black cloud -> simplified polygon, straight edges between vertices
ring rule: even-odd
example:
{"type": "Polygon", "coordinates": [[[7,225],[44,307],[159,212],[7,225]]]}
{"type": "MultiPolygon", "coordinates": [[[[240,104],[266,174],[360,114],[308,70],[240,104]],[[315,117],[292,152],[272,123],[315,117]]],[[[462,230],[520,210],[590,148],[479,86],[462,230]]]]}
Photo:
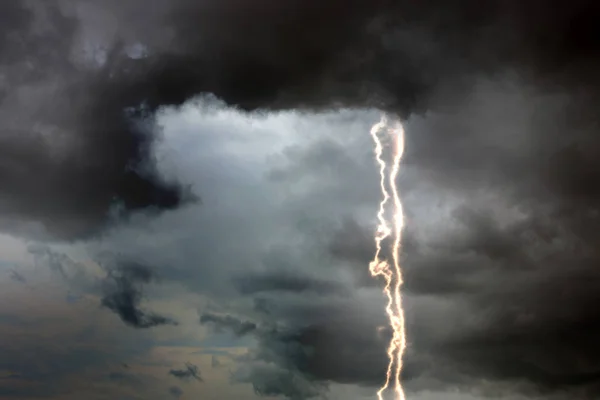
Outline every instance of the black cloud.
{"type": "MultiPolygon", "coordinates": [[[[511,74],[500,81],[483,80],[473,85],[468,96],[441,112],[411,120],[401,186],[405,188],[407,220],[403,265],[405,270],[405,295],[416,304],[408,311],[410,347],[406,373],[408,388],[418,386],[419,378],[432,378],[444,386],[473,387],[476,379],[505,383],[505,391],[543,394],[562,394],[567,398],[597,398],[600,353],[593,339],[597,334],[600,318],[592,305],[597,301],[597,252],[598,236],[596,163],[591,161],[598,149],[596,116],[587,107],[590,103],[564,91],[550,94],[511,74]]],[[[354,270],[360,287],[373,285],[364,270],[372,241],[369,228],[346,222],[330,240],[329,251],[338,260],[354,270]]]]}
{"type": "MultiPolygon", "coordinates": [[[[594,2],[580,0],[553,5],[540,1],[530,2],[490,0],[483,3],[467,0],[448,3],[440,0],[417,4],[406,1],[292,1],[280,6],[268,1],[255,2],[250,6],[235,0],[210,5],[187,0],[171,2],[163,14],[146,14],[136,20],[135,38],[147,44],[149,57],[127,73],[136,78],[135,83],[123,88],[123,93],[144,92],[149,105],[178,104],[198,93],[211,92],[233,104],[249,110],[261,108],[329,107],[341,104],[362,106],[368,103],[386,105],[401,113],[409,112],[420,106],[432,106],[433,95],[450,83],[457,83],[467,76],[492,73],[515,68],[528,76],[540,78],[540,83],[545,85],[554,80],[559,84],[594,83],[593,74],[598,49],[593,40],[588,39],[595,31],[594,17],[599,11],[594,2]],[[162,29],[169,30],[168,52],[155,34],[162,29]],[[221,34],[222,26],[228,26],[227,34],[221,34]]],[[[132,18],[130,14],[120,12],[123,19],[132,18]]]]}
{"type": "Polygon", "coordinates": [[[121,209],[125,215],[132,211],[170,209],[192,199],[180,185],[164,181],[157,172],[151,156],[155,114],[161,106],[179,105],[201,93],[211,93],[244,110],[377,105],[403,115],[416,111],[445,106],[454,97],[464,94],[472,77],[513,69],[544,89],[589,93],[584,102],[595,105],[596,74],[599,58],[595,40],[598,7],[594,2],[581,0],[557,3],[490,0],[482,3],[469,0],[420,2],[377,0],[290,1],[283,5],[264,0],[248,4],[234,0],[214,4],[187,0],[120,3],[73,0],[62,4],[27,5],[24,1],[3,5],[0,51],[2,114],[2,183],[5,193],[1,228],[19,233],[64,239],[86,237],[110,223],[110,209],[121,209]],[[90,34],[90,16],[110,15],[112,23],[97,24],[90,34]],[[85,61],[82,56],[93,43],[104,50],[85,61]],[[132,57],[130,46],[142,44],[145,54],[132,57]]]}
{"type": "Polygon", "coordinates": [[[194,198],[176,183],[166,181],[159,176],[152,159],[152,146],[156,138],[153,115],[143,110],[143,97],[122,96],[121,89],[123,78],[112,75],[110,57],[103,66],[85,66],[78,58],[83,50],[75,44],[82,27],[75,16],[68,15],[55,4],[28,4],[22,0],[2,5],[2,27],[0,33],[0,154],[0,181],[5,193],[1,208],[0,230],[45,239],[79,239],[97,233],[114,219],[110,215],[125,216],[134,211],[172,209],[194,198]]]}
{"type": "MultiPolygon", "coordinates": [[[[407,358],[407,380],[429,375],[445,386],[468,385],[479,379],[528,382],[541,390],[569,390],[574,383],[585,391],[577,398],[597,398],[598,348],[597,282],[599,145],[598,138],[598,5],[592,1],[572,0],[567,2],[527,1],[328,1],[253,2],[250,7],[238,1],[201,2],[197,1],[150,2],[159,12],[137,13],[146,2],[131,2],[131,9],[109,0],[91,6],[116,15],[123,46],[106,43],[111,49],[103,66],[83,68],[69,61],[77,30],[86,20],[69,17],[48,5],[51,31],[30,35],[32,13],[15,2],[3,4],[0,42],[2,134],[0,177],[4,188],[1,228],[17,232],[31,232],[30,223],[41,223],[51,236],[68,239],[87,235],[106,225],[108,212],[116,200],[127,210],[176,207],[184,200],[184,190],[159,178],[151,159],[153,114],[163,105],[179,105],[198,94],[209,91],[244,110],[376,105],[405,116],[414,111],[433,110],[412,125],[404,164],[415,171],[420,181],[440,188],[433,195],[449,202],[459,199],[448,219],[456,231],[435,233],[406,252],[407,293],[422,301],[458,302],[470,317],[449,314],[447,335],[430,329],[427,313],[409,316],[412,351],[407,358]],[[134,59],[126,55],[127,41],[145,44],[148,56],[134,59]],[[520,218],[493,215],[503,203],[520,218]],[[510,84],[500,81],[504,73],[513,74],[510,84]]],[[[258,393],[308,397],[315,392],[298,389],[299,382],[327,381],[377,383],[385,364],[383,344],[369,334],[383,316],[373,316],[374,321],[348,323],[341,316],[365,314],[352,309],[277,304],[266,298],[256,298],[258,307],[291,326],[265,331],[255,322],[209,319],[240,334],[255,334],[262,342],[251,362],[276,361],[275,379],[265,379],[267,368],[258,365],[240,379],[255,381],[258,393]]],[[[167,318],[139,311],[139,285],[151,281],[147,271],[132,269],[110,274],[103,303],[130,325],[144,327],[169,322],[167,318]]],[[[319,280],[298,282],[277,276],[248,278],[239,288],[248,296],[272,294],[273,290],[304,293],[319,280]]],[[[331,245],[331,254],[340,259],[365,261],[371,245],[355,228],[331,245]]],[[[406,237],[418,236],[411,224],[406,237]]]]}

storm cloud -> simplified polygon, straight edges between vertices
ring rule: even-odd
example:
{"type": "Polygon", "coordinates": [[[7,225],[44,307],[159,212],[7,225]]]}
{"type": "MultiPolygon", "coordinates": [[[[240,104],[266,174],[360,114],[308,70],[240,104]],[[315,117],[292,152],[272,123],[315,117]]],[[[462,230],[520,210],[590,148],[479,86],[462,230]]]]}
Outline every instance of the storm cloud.
{"type": "Polygon", "coordinates": [[[120,94],[123,77],[111,76],[110,57],[103,63],[93,56],[86,58],[79,43],[82,27],[76,15],[68,14],[54,3],[46,5],[23,1],[3,5],[0,50],[0,131],[1,153],[0,181],[5,190],[1,207],[0,229],[36,239],[73,239],[84,238],[97,233],[117,218],[135,211],[172,209],[195,197],[178,184],[164,181],[155,169],[151,154],[152,144],[155,138],[153,116],[144,110],[143,97],[134,98],[120,94]]]}
{"type": "MultiPolygon", "coordinates": [[[[102,278],[92,279],[91,267],[44,245],[28,245],[34,263],[43,261],[75,291],[92,297],[131,328],[176,325],[175,317],[142,309],[143,294],[150,284],[159,283],[161,306],[190,314],[191,327],[181,322],[176,333],[157,333],[153,362],[139,362],[145,369],[158,366],[165,377],[203,380],[195,363],[168,371],[162,359],[181,348],[214,346],[226,368],[202,368],[203,374],[231,371],[230,382],[252,387],[256,396],[281,396],[295,400],[317,397],[342,387],[373,392],[384,378],[389,332],[378,282],[369,276],[367,266],[373,251],[373,218],[379,195],[368,130],[379,108],[404,119],[408,137],[399,183],[407,216],[402,261],[409,344],[403,377],[410,395],[424,399],[431,391],[479,397],[508,396],[535,399],[597,399],[600,365],[598,294],[600,140],[598,134],[598,5],[589,1],[484,1],[294,0],[281,3],[270,1],[108,1],[67,0],[53,3],[5,2],[0,7],[0,230],[16,235],[64,241],[85,239],[67,250],[124,254],[101,266],[102,278]]],[[[65,359],[64,375],[71,373],[82,361],[27,345],[28,354],[44,354],[39,365],[20,360],[17,350],[5,362],[9,379],[53,379],[50,368],[65,359]]],[[[101,376],[123,383],[127,374],[110,369],[101,376]]],[[[179,398],[182,389],[165,386],[160,394],[179,398]]],[[[140,335],[155,334],[151,329],[128,329],[140,335]]],[[[9,314],[4,322],[19,323],[9,314]]]]}
{"type": "Polygon", "coordinates": [[[248,4],[234,0],[216,2],[183,0],[168,2],[97,2],[75,0],[49,4],[21,1],[3,5],[0,49],[3,174],[2,229],[28,236],[64,239],[88,237],[131,211],[173,209],[196,197],[177,182],[166,181],[156,170],[151,150],[157,138],[155,112],[164,106],[177,106],[199,94],[210,93],[243,110],[319,109],[343,106],[377,106],[405,116],[412,112],[444,108],[455,96],[466,95],[473,76],[491,76],[512,69],[545,90],[578,93],[586,108],[594,107],[598,53],[593,39],[598,8],[593,2],[579,0],[550,5],[542,1],[428,2],[415,4],[403,1],[290,1],[284,5],[265,0],[248,4]]]}

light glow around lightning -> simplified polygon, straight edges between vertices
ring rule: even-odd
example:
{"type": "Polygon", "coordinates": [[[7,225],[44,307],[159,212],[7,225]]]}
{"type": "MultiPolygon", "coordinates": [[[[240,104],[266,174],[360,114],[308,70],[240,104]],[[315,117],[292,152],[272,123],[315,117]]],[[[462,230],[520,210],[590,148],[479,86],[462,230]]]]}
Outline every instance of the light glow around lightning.
{"type": "Polygon", "coordinates": [[[384,384],[377,393],[378,399],[383,400],[385,393],[393,382],[394,400],[405,400],[405,396],[401,381],[401,375],[403,364],[403,357],[406,347],[405,322],[401,290],[403,282],[402,272],[400,264],[401,237],[404,221],[403,211],[396,180],[400,169],[400,163],[404,150],[404,130],[400,121],[391,125],[384,114],[380,121],[372,126],[370,133],[373,139],[375,156],[379,169],[382,198],[377,215],[378,224],[375,236],[376,250],[373,260],[369,264],[370,274],[375,277],[383,277],[385,284],[383,291],[387,299],[386,312],[393,332],[391,341],[387,350],[389,361],[384,384]],[[390,260],[382,258],[383,241],[391,236],[393,239],[390,260]],[[386,161],[384,153],[388,141],[392,141],[390,166],[386,161]],[[385,217],[390,205],[393,213],[391,220],[385,217]]]}

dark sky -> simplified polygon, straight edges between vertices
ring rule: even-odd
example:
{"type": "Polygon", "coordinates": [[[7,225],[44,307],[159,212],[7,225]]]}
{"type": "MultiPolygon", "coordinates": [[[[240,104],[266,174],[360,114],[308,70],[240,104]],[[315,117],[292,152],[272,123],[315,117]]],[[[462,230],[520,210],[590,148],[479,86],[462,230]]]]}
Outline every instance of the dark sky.
{"type": "Polygon", "coordinates": [[[595,307],[600,300],[600,103],[599,5],[592,1],[490,0],[423,1],[385,0],[236,0],[22,1],[0,2],[0,399],[258,399],[370,399],[384,379],[388,336],[381,285],[368,274],[379,194],[377,171],[368,130],[383,110],[405,122],[406,150],[398,182],[407,219],[402,259],[409,345],[403,375],[409,400],[465,399],[584,400],[600,397],[600,314],[595,307]]]}

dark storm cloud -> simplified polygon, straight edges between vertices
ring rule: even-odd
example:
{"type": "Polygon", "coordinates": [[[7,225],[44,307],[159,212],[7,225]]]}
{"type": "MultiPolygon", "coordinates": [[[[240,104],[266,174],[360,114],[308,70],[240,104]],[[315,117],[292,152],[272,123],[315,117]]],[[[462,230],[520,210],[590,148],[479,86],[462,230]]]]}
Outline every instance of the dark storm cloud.
{"type": "MultiPolygon", "coordinates": [[[[600,350],[594,338],[599,334],[600,318],[594,305],[598,300],[598,227],[597,156],[599,148],[596,119],[579,95],[560,93],[549,94],[514,76],[505,76],[503,81],[475,83],[465,98],[448,107],[447,111],[413,119],[407,124],[408,142],[400,186],[405,189],[406,245],[403,251],[410,345],[405,376],[409,388],[422,387],[424,379],[430,379],[428,386],[476,388],[478,380],[508,383],[504,390],[513,393],[561,394],[568,398],[596,398],[599,392],[600,350]]],[[[338,232],[329,241],[329,252],[354,271],[361,286],[372,286],[364,271],[372,241],[371,228],[355,223],[340,224],[338,232]]]]}
{"type": "MultiPolygon", "coordinates": [[[[218,9],[233,37],[247,27],[246,41],[227,42],[218,38],[205,45],[210,49],[225,48],[216,70],[226,73],[210,75],[210,91],[245,109],[325,106],[340,103],[355,105],[380,102],[385,108],[403,114],[411,110],[433,109],[436,113],[413,125],[404,164],[415,169],[420,179],[447,189],[447,196],[472,192],[473,200],[457,206],[451,220],[464,231],[438,235],[407,252],[407,291],[419,297],[448,296],[465,303],[474,320],[482,319],[473,327],[463,322],[446,336],[429,335],[420,321],[413,322],[414,354],[408,357],[407,375],[433,377],[444,385],[468,385],[480,378],[504,381],[529,381],[544,390],[594,378],[598,365],[594,343],[580,332],[583,325],[593,338],[595,314],[586,310],[595,301],[592,267],[595,254],[598,153],[596,103],[598,53],[595,41],[598,5],[582,1],[559,3],[502,1],[464,2],[371,2],[359,11],[348,4],[326,25],[311,23],[322,39],[303,47],[312,36],[298,27],[315,14],[301,12],[290,17],[285,6],[269,13],[259,6],[251,11],[250,28],[224,7],[211,9],[206,16],[218,9]],[[520,221],[507,223],[489,215],[494,195],[525,214],[520,221]],[[474,204],[478,191],[492,193],[488,203],[474,204]],[[551,294],[559,293],[561,314],[557,314],[551,294]],[[506,70],[513,70],[516,78],[501,82],[506,70]],[[485,75],[500,83],[487,85],[485,75]],[[556,364],[555,354],[568,361],[556,364]],[[347,22],[354,33],[344,34],[347,22]],[[306,63],[307,53],[315,63],[306,63]],[[273,23],[263,22],[267,14],[273,23]],[[361,31],[368,21],[373,24],[361,31]]],[[[360,337],[372,328],[363,324],[341,331],[322,322],[312,329],[321,359],[301,374],[323,381],[375,383],[381,376],[384,360],[377,340],[347,347],[374,351],[372,364],[344,349],[351,331],[360,337]],[[337,354],[349,354],[342,364],[333,364],[337,354]]],[[[172,89],[172,76],[202,86],[205,70],[188,67],[203,59],[190,57],[199,44],[190,39],[181,41],[181,52],[167,71],[182,71],[176,61],[190,69],[151,80],[172,89]]],[[[367,261],[371,243],[366,244],[364,235],[352,246],[345,237],[331,246],[334,255],[367,261]]],[[[273,287],[293,291],[302,285],[286,282],[275,276],[249,279],[239,288],[248,295],[273,287]]],[[[261,308],[272,312],[273,304],[257,298],[261,308]]],[[[290,321],[307,318],[287,310],[290,321]]],[[[212,37],[214,26],[206,23],[205,37],[212,37]]],[[[324,15],[339,5],[327,1],[324,15]]],[[[277,348],[276,340],[259,348],[277,348]]],[[[305,328],[301,323],[297,332],[301,338],[305,328]]],[[[320,304],[313,312],[324,312],[320,304]]]]}
{"type": "MultiPolygon", "coordinates": [[[[5,191],[0,209],[0,229],[14,233],[41,238],[74,239],[94,234],[110,222],[112,214],[123,216],[133,211],[171,209],[185,201],[185,191],[175,183],[168,183],[159,177],[151,157],[151,147],[154,140],[152,114],[143,110],[143,97],[123,96],[121,89],[124,76],[114,76],[111,56],[101,67],[97,58],[87,60],[87,67],[81,57],[84,51],[79,42],[82,27],[75,15],[69,15],[55,3],[45,4],[15,0],[2,5],[0,55],[0,182],[5,191]]],[[[115,54],[123,53],[122,49],[114,48],[115,54]]]]}
{"type": "MultiPolygon", "coordinates": [[[[415,172],[421,183],[439,187],[432,195],[459,202],[445,220],[451,230],[439,229],[405,253],[407,270],[406,290],[420,313],[408,312],[411,343],[406,372],[409,384],[424,376],[444,387],[473,387],[483,379],[510,383],[525,381],[544,391],[568,389],[573,383],[589,391],[578,398],[598,397],[593,382],[600,367],[598,346],[597,283],[599,142],[597,132],[598,4],[581,0],[565,2],[529,1],[313,1],[203,2],[182,0],[169,2],[88,2],[93,11],[111,12],[124,48],[109,42],[105,63],[81,67],[70,56],[79,25],[89,23],[85,16],[71,18],[49,13],[51,30],[29,35],[30,14],[13,3],[3,6],[0,46],[2,73],[2,182],[5,192],[1,208],[4,229],[19,232],[38,232],[29,224],[39,222],[56,238],[82,237],[105,225],[111,204],[118,203],[126,210],[176,207],[182,202],[183,190],[158,178],[150,156],[154,112],[163,105],[178,105],[199,93],[211,92],[243,110],[377,105],[406,116],[411,111],[434,110],[423,119],[411,121],[405,165],[415,172]],[[134,59],[126,55],[126,45],[139,42],[145,44],[147,56],[134,59]],[[428,308],[434,300],[462,306],[444,313],[428,308]],[[516,78],[499,83],[501,73],[510,70],[516,78]]],[[[239,381],[252,382],[259,394],[282,394],[293,399],[315,396],[315,382],[380,383],[385,366],[385,337],[377,339],[373,328],[385,321],[381,314],[367,312],[348,298],[342,307],[316,289],[298,303],[268,299],[274,290],[301,293],[308,287],[322,287],[318,279],[300,282],[275,275],[247,279],[258,289],[239,289],[255,300],[264,320],[285,323],[284,328],[258,328],[260,323],[211,318],[211,323],[257,338],[259,346],[236,377],[239,381]]],[[[103,304],[132,326],[145,327],[170,321],[139,310],[140,285],[150,282],[151,274],[134,268],[109,274],[103,304]]],[[[332,256],[364,263],[371,245],[357,227],[346,226],[331,247],[332,256]]],[[[407,226],[407,237],[421,238],[416,227],[428,217],[408,215],[415,221],[407,226]]]]}
{"type": "Polygon", "coordinates": [[[172,369],[169,371],[169,375],[182,380],[186,380],[193,379],[197,381],[202,382],[203,380],[200,374],[200,372],[197,366],[189,362],[185,364],[185,369],[172,369]]]}
{"type": "MultiPolygon", "coordinates": [[[[404,376],[409,391],[458,389],[491,395],[539,398],[597,399],[600,351],[596,342],[600,318],[594,305],[598,300],[598,197],[596,176],[598,153],[597,117],[587,102],[589,93],[550,92],[511,72],[494,81],[485,78],[472,81],[466,95],[444,109],[407,121],[407,148],[400,181],[407,220],[403,255],[409,343],[404,376]]],[[[325,291],[299,291],[296,285],[278,284],[282,271],[269,266],[259,274],[247,274],[246,287],[238,284],[238,291],[256,304],[255,314],[232,309],[231,315],[245,315],[237,322],[220,323],[225,330],[245,321],[257,325],[249,334],[259,345],[241,363],[239,379],[260,386],[266,379],[282,393],[293,396],[306,384],[340,382],[377,386],[384,375],[386,360],[384,352],[388,330],[377,336],[377,326],[386,324],[379,308],[367,312],[358,305],[360,295],[377,283],[368,276],[367,265],[373,250],[373,227],[364,225],[359,211],[354,219],[344,219],[342,211],[324,218],[325,233],[299,227],[316,242],[320,242],[336,264],[349,269],[358,278],[345,307],[331,307],[341,301],[325,291]],[[264,290],[264,282],[272,283],[278,290],[264,290]]],[[[337,165],[341,154],[354,153],[350,139],[304,147],[315,154],[303,155],[303,149],[289,156],[291,166],[284,171],[302,191],[290,203],[315,205],[310,199],[317,196],[320,207],[354,208],[366,185],[356,176],[326,176],[321,172],[337,165]],[[323,188],[336,186],[345,197],[321,202],[323,188]]],[[[298,274],[316,282],[325,281],[332,267],[324,260],[311,266],[313,253],[306,252],[311,261],[297,265],[298,274]]],[[[290,250],[277,260],[279,266],[295,265],[295,252],[290,250]]],[[[376,199],[367,205],[376,212],[376,199]]],[[[304,240],[294,240],[295,250],[304,240]]]]}
{"type": "Polygon", "coordinates": [[[172,1],[96,2],[74,0],[44,5],[22,1],[3,5],[0,49],[2,141],[3,229],[24,234],[69,239],[87,236],[107,225],[113,208],[127,215],[130,211],[171,209],[192,198],[178,184],[165,182],[155,169],[151,154],[155,113],[160,106],[179,105],[200,93],[211,93],[245,110],[380,105],[401,114],[446,104],[449,86],[455,89],[474,75],[515,69],[545,87],[563,90],[566,83],[589,94],[585,102],[590,103],[597,85],[598,50],[594,39],[598,6],[593,2],[580,0],[556,3],[489,0],[483,3],[470,0],[418,2],[378,0],[289,1],[284,4],[263,0],[246,4],[235,0],[217,2],[184,0],[172,1]],[[132,46],[144,49],[134,56],[132,46]]]}
{"type": "Polygon", "coordinates": [[[249,335],[259,343],[248,354],[238,357],[239,367],[234,373],[234,381],[253,383],[256,392],[265,395],[282,395],[292,399],[304,399],[320,395],[331,382],[375,385],[380,383],[385,373],[385,338],[376,336],[374,327],[385,321],[379,310],[368,310],[355,299],[328,303],[322,298],[306,303],[278,298],[261,301],[270,311],[265,314],[258,310],[256,323],[229,316],[218,319],[209,314],[202,315],[221,331],[229,331],[239,336],[249,335]],[[248,329],[241,333],[238,327],[251,324],[255,329],[248,329]]]}
{"type": "Polygon", "coordinates": [[[417,106],[426,107],[441,88],[473,74],[496,72],[515,67],[522,73],[546,78],[561,79],[561,83],[590,82],[595,65],[598,48],[590,36],[596,33],[595,18],[599,10],[595,3],[582,0],[554,4],[533,0],[529,2],[490,0],[483,3],[467,0],[449,3],[440,0],[416,3],[405,1],[291,1],[281,5],[266,0],[247,4],[234,0],[215,3],[181,0],[162,6],[163,13],[145,13],[140,16],[120,11],[120,18],[134,22],[133,37],[147,44],[149,57],[128,72],[135,81],[122,89],[124,93],[134,90],[145,93],[150,106],[161,104],[177,104],[200,92],[212,92],[229,103],[246,109],[267,108],[328,107],[338,104],[360,105],[381,103],[404,114],[417,106]],[[160,38],[157,32],[168,32],[168,39],[160,38]],[[165,52],[165,40],[171,49],[165,52]]]}
{"type": "Polygon", "coordinates": [[[103,296],[101,301],[101,305],[116,313],[125,324],[135,328],[149,328],[162,325],[177,325],[177,322],[170,318],[151,312],[145,311],[140,308],[140,304],[142,299],[142,286],[151,282],[155,277],[151,269],[145,266],[135,263],[119,263],[114,267],[112,267],[107,270],[108,275],[104,281],[102,287],[103,296]]]}

